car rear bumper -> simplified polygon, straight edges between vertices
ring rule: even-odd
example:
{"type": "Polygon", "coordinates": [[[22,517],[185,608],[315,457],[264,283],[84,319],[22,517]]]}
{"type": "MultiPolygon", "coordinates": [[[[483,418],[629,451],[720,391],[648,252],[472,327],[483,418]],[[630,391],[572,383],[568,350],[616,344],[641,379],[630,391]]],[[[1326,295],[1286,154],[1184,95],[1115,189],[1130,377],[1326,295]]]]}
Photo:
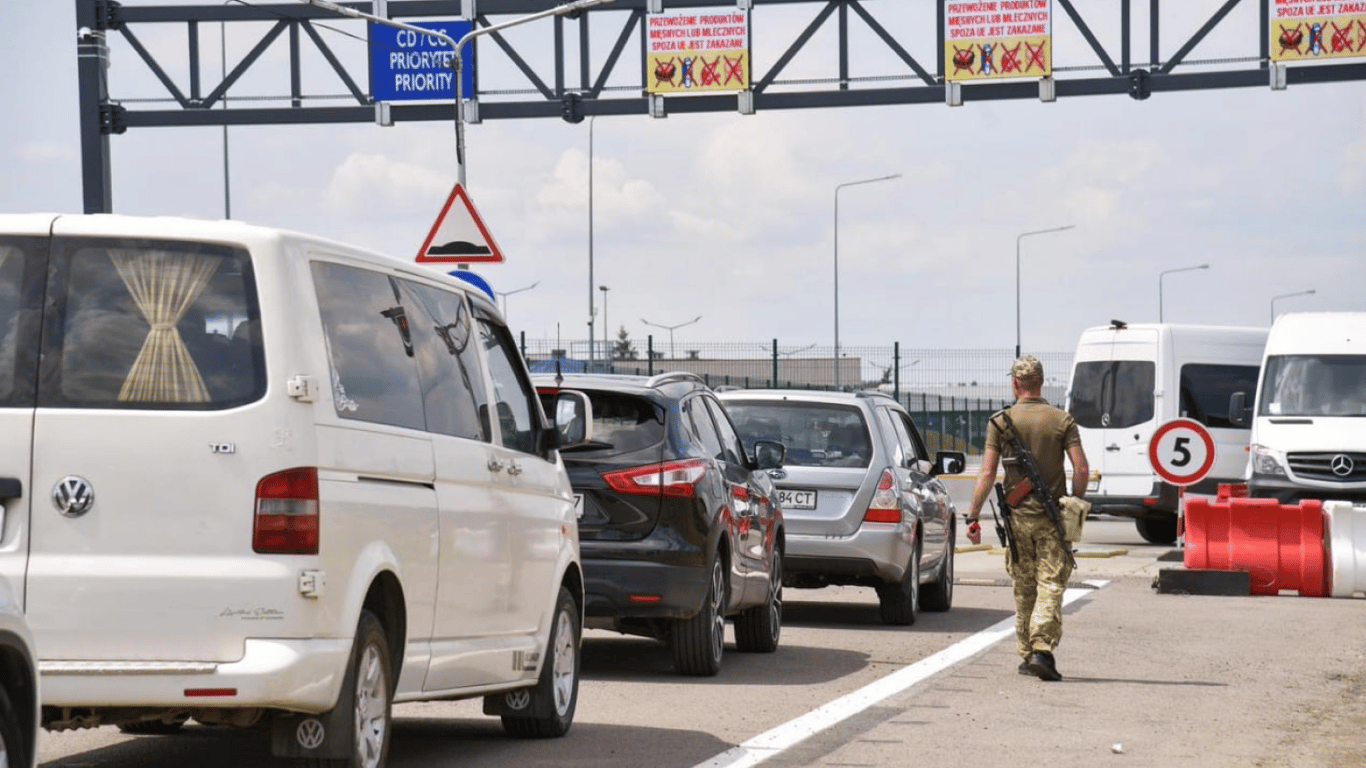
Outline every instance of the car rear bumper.
{"type": "Polygon", "coordinates": [[[709,585],[709,573],[705,562],[694,565],[683,565],[613,559],[595,559],[583,557],[585,583],[585,617],[647,618],[685,618],[695,615],[701,607],[709,585]]]}
{"type": "Polygon", "coordinates": [[[787,575],[810,574],[830,576],[873,577],[886,582],[900,582],[913,549],[913,541],[903,525],[866,523],[851,535],[839,537],[787,533],[783,563],[787,575]]]}
{"type": "Polygon", "coordinates": [[[335,705],[351,648],[351,638],[334,639],[246,639],[242,660],[229,663],[158,661],[40,661],[39,668],[42,679],[44,705],[62,707],[162,707],[217,708],[267,707],[314,713],[327,711],[335,705]]]}

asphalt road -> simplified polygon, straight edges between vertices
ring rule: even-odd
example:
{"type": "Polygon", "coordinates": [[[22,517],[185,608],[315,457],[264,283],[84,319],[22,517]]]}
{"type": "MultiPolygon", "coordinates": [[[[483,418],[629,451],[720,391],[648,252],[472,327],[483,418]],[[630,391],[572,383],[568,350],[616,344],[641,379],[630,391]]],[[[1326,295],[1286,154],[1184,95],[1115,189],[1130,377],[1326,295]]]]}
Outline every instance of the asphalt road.
{"type": "MultiPolygon", "coordinates": [[[[1088,522],[1057,660],[1066,680],[1052,684],[1019,675],[1007,626],[1014,610],[1000,555],[988,549],[959,553],[954,610],[924,614],[912,628],[882,626],[871,589],[787,590],[782,645],[774,654],[739,654],[729,644],[721,675],[707,680],[675,676],[663,645],[604,632],[587,632],[578,713],[570,735],[553,741],[517,741],[505,737],[497,720],[480,714],[478,701],[398,705],[390,763],[394,768],[518,766],[833,766],[969,765],[986,768],[1024,764],[1158,766],[1357,766],[1366,758],[1366,600],[1279,597],[1207,597],[1157,594],[1150,585],[1159,568],[1179,566],[1157,559],[1172,548],[1143,543],[1128,520],[1099,519],[1088,522]]],[[[137,766],[147,768],[288,765],[271,757],[265,732],[232,732],[192,726],[176,737],[128,737],[111,728],[42,735],[42,766],[137,766]]]]}

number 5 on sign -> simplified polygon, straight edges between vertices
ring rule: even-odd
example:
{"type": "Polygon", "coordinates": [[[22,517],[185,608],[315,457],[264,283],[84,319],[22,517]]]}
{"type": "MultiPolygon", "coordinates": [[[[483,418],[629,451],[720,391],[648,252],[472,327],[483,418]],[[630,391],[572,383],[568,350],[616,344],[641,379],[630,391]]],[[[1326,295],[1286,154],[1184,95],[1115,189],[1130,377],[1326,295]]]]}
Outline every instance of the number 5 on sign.
{"type": "Polygon", "coordinates": [[[1174,485],[1185,486],[1197,483],[1207,475],[1215,462],[1216,454],[1214,441],[1208,430],[1199,422],[1189,419],[1175,419],[1159,426],[1149,442],[1148,451],[1150,462],[1154,470],[1163,480],[1174,485]]]}

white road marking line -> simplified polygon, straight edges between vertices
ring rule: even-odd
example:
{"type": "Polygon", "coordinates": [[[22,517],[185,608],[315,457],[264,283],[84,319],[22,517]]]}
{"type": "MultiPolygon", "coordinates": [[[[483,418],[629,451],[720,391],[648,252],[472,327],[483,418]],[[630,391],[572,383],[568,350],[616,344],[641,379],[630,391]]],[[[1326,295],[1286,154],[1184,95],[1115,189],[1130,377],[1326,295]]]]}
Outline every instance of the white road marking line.
{"type": "MultiPolygon", "coordinates": [[[[857,690],[774,728],[699,764],[693,768],[743,768],[756,765],[900,692],[904,691],[945,669],[974,656],[1002,639],[1013,636],[1015,619],[1011,616],[933,655],[911,664],[857,690]]],[[[1094,589],[1071,588],[1064,592],[1063,606],[1085,595],[1092,594],[1094,589]]],[[[1087,581],[1097,588],[1105,586],[1109,581],[1087,581]]]]}

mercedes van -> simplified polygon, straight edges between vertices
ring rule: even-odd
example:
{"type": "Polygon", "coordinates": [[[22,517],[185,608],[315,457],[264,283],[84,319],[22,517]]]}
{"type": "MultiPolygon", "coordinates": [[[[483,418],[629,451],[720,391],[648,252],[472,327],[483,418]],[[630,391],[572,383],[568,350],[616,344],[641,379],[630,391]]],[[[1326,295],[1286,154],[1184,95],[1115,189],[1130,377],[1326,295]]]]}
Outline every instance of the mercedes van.
{"type": "Polygon", "coordinates": [[[1215,441],[1215,464],[1205,479],[1186,490],[1196,493],[1214,493],[1219,482],[1239,482],[1245,467],[1249,428],[1235,425],[1229,416],[1230,395],[1255,384],[1268,331],[1262,328],[1160,324],[1132,324],[1114,320],[1109,326],[1088,328],[1081,334],[1076,351],[1066,407],[1076,420],[1093,478],[1087,495],[1094,512],[1135,518],[1137,530],[1150,543],[1170,543],[1176,541],[1181,489],[1161,480],[1151,466],[1147,448],[1157,426],[1176,418],[1191,418],[1207,427],[1215,441]]]}
{"type": "Polygon", "coordinates": [[[45,726],[51,731],[113,724],[130,733],[173,733],[186,722],[271,730],[273,753],[321,764],[381,766],[389,747],[391,702],[476,697],[516,736],[556,736],[570,728],[576,704],[583,594],[573,496],[558,447],[581,437],[587,401],[566,393],[561,422],[546,419],[514,342],[492,299],[439,272],[323,239],[234,222],[117,215],[0,215],[0,493],[3,503],[0,574],[16,587],[38,648],[45,726]]]}
{"type": "MultiPolygon", "coordinates": [[[[1246,467],[1250,496],[1277,498],[1283,504],[1296,504],[1302,499],[1342,500],[1366,504],[1366,312],[1308,312],[1283,314],[1275,320],[1268,338],[1251,421],[1251,451],[1246,467]]],[[[1246,390],[1233,396],[1230,408],[1237,414],[1252,401],[1246,390]]]]}

